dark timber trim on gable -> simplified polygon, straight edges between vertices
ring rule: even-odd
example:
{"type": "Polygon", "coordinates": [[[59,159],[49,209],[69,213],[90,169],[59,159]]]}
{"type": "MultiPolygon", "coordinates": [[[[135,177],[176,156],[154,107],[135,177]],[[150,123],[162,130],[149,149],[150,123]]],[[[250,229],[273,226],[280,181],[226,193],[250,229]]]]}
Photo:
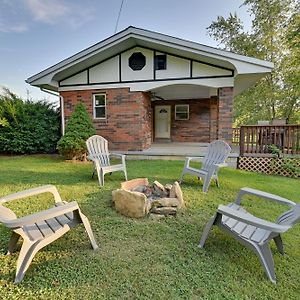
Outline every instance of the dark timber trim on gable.
{"type": "Polygon", "coordinates": [[[172,54],[168,52],[160,52],[167,55],[183,59],[189,61],[190,65],[190,76],[188,77],[170,78],[156,79],[155,58],[153,62],[153,79],[143,80],[138,80],[122,81],[121,62],[121,58],[122,54],[135,48],[140,48],[149,50],[153,52],[153,57],[154,59],[156,54],[157,50],[152,48],[136,45],[129,48],[105,59],[99,62],[77,72],[59,81],[59,87],[81,86],[94,85],[124,83],[144,82],[163,81],[185,80],[188,79],[204,79],[219,78],[223,78],[234,77],[234,70],[232,69],[205,62],[198,60],[188,58],[180,55],[172,54]],[[118,56],[119,63],[119,81],[107,82],[90,83],[90,69],[107,61],[118,56]],[[231,72],[230,76],[228,75],[203,76],[193,77],[193,62],[194,62],[206,65],[231,72]],[[87,84],[84,83],[80,84],[61,84],[61,82],[79,74],[87,70],[87,76],[86,80],[87,84]]]}

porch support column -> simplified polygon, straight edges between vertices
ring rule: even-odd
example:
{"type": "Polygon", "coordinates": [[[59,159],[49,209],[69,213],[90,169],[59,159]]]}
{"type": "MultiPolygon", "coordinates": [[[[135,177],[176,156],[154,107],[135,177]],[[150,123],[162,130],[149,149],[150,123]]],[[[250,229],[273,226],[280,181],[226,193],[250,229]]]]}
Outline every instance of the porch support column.
{"type": "Polygon", "coordinates": [[[219,88],[218,93],[219,100],[218,107],[218,135],[217,133],[218,138],[223,140],[230,144],[232,143],[232,132],[233,110],[233,87],[222,87],[224,88],[219,88]]]}

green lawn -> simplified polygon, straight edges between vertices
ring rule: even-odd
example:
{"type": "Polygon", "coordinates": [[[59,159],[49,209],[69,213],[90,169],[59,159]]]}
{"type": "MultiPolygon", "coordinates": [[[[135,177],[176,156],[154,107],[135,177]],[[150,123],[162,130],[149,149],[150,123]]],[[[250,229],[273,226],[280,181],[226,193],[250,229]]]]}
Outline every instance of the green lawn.
{"type": "MultiPolygon", "coordinates": [[[[247,186],[275,193],[297,202],[300,194],[299,180],[273,176],[267,176],[230,169],[222,169],[220,175],[221,186],[220,190],[213,183],[206,195],[202,193],[200,184],[196,178],[187,176],[182,188],[187,207],[175,217],[157,221],[146,219],[139,220],[126,218],[115,212],[111,205],[111,191],[119,187],[124,175],[120,172],[106,175],[105,187],[99,187],[97,179],[91,179],[91,163],[69,163],[55,157],[31,156],[22,157],[0,157],[0,196],[45,184],[55,184],[65,201],[77,200],[82,210],[89,218],[100,249],[96,253],[92,251],[82,226],[77,227],[55,242],[41,250],[35,257],[21,284],[13,285],[18,250],[13,256],[5,256],[5,250],[11,233],[1,225],[0,230],[0,299],[299,299],[300,291],[299,279],[300,275],[300,226],[296,226],[283,235],[283,239],[286,249],[286,256],[280,255],[272,243],[278,285],[272,284],[267,278],[255,255],[215,227],[208,239],[204,250],[197,247],[204,225],[219,205],[231,202],[241,187],[247,186]]],[[[182,161],[146,161],[127,161],[127,166],[129,178],[148,177],[150,182],[158,180],[165,184],[174,182],[179,176],[183,165],[182,161]]],[[[246,199],[243,204],[252,212],[272,220],[286,208],[264,200],[246,199]]],[[[49,195],[35,199],[21,200],[11,204],[21,215],[47,208],[52,204],[49,195]]]]}

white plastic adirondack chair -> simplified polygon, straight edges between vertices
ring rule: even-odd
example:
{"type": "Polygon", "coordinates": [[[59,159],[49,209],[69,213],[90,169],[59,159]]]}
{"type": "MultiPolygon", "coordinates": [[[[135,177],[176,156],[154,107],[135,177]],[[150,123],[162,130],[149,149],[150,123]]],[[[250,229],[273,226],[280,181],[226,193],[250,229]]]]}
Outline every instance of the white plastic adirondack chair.
{"type": "Polygon", "coordinates": [[[96,169],[100,186],[104,186],[104,174],[111,173],[117,171],[124,171],[126,182],[127,180],[127,173],[125,159],[125,155],[119,154],[115,154],[109,153],[108,148],[108,141],[104,138],[98,135],[94,135],[87,140],[86,143],[88,151],[88,159],[92,160],[94,164],[94,171],[92,177],[93,177],[96,169]],[[121,164],[111,165],[110,160],[110,156],[114,156],[121,159],[121,164]]]}
{"type": "Polygon", "coordinates": [[[221,205],[219,206],[216,214],[207,223],[202,235],[199,245],[200,248],[203,248],[206,240],[213,225],[216,225],[231,235],[242,244],[254,251],[254,252],[258,257],[269,279],[274,283],[276,283],[276,278],[275,274],[273,256],[269,244],[270,240],[274,240],[278,250],[282,254],[284,254],[283,246],[281,237],[281,233],[283,233],[300,221],[300,203],[296,204],[289,200],[272,194],[249,188],[242,188],[239,193],[234,203],[231,203],[226,206],[221,205]],[[290,206],[292,208],[285,212],[278,217],[275,223],[267,221],[263,219],[255,217],[240,206],[242,197],[247,194],[255,196],[290,206]]]}
{"type": "Polygon", "coordinates": [[[98,248],[89,222],[86,216],[80,210],[79,206],[75,201],[68,203],[62,202],[61,198],[55,186],[51,185],[47,185],[27,190],[6,196],[0,198],[0,221],[3,225],[12,230],[12,235],[8,246],[8,250],[7,254],[11,254],[14,250],[20,236],[24,239],[17,262],[15,283],[19,283],[23,278],[35,254],[42,248],[59,238],[79,223],[83,223],[94,251],[98,248]],[[55,207],[33,214],[18,218],[14,212],[3,205],[4,203],[15,200],[33,196],[47,192],[52,193],[55,200],[55,207]]]}
{"type": "Polygon", "coordinates": [[[202,161],[202,165],[201,169],[191,167],[189,163],[193,160],[199,160],[199,157],[186,157],[185,164],[181,175],[180,182],[182,182],[185,174],[189,174],[194,175],[204,180],[203,185],[203,192],[207,192],[212,178],[215,180],[218,187],[219,187],[218,174],[219,168],[227,166],[225,162],[229,155],[231,148],[227,143],[221,140],[217,140],[210,143],[207,149],[207,152],[205,156],[202,161]]]}

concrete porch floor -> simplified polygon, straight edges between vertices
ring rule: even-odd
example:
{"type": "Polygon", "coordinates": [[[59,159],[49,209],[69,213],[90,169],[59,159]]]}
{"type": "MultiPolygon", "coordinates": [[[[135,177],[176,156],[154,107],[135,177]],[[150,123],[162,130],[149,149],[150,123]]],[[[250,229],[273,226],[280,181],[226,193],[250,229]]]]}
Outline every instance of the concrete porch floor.
{"type": "MultiPolygon", "coordinates": [[[[142,151],[126,151],[121,153],[126,155],[128,159],[154,159],[177,160],[184,160],[186,156],[204,157],[208,144],[209,143],[182,143],[170,142],[166,143],[162,142],[157,142],[152,144],[150,148],[142,151]]],[[[231,167],[236,167],[237,159],[239,155],[239,146],[231,146],[232,150],[227,161],[231,167]]]]}

